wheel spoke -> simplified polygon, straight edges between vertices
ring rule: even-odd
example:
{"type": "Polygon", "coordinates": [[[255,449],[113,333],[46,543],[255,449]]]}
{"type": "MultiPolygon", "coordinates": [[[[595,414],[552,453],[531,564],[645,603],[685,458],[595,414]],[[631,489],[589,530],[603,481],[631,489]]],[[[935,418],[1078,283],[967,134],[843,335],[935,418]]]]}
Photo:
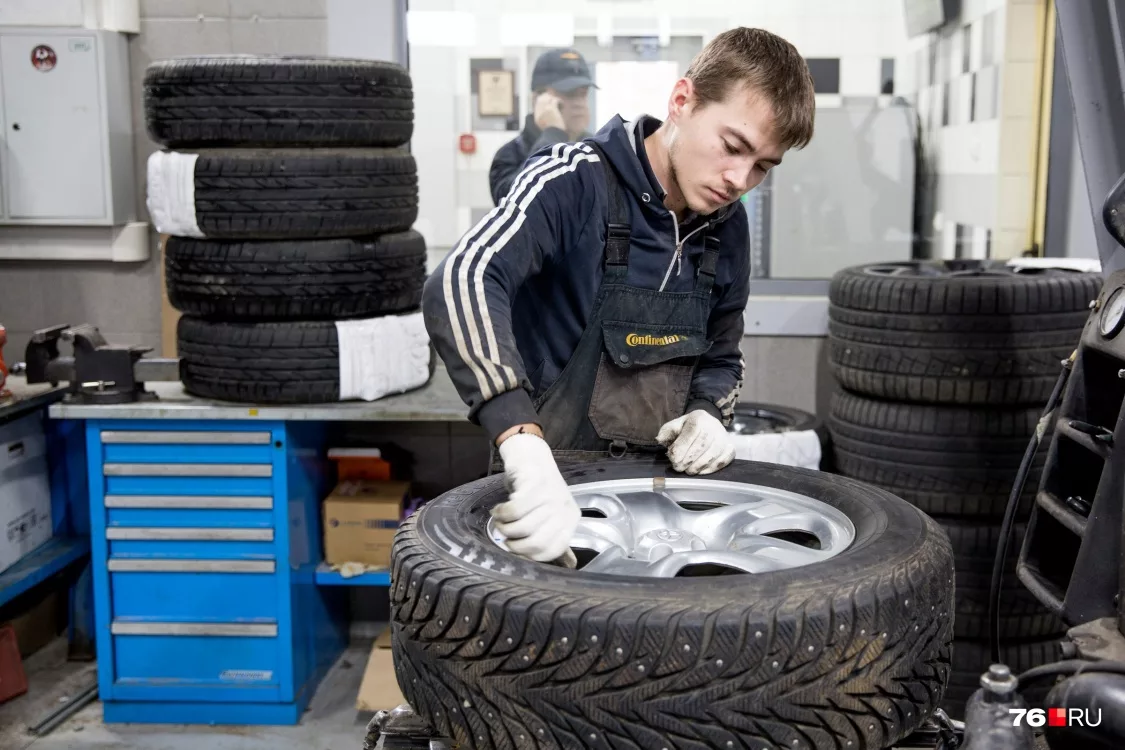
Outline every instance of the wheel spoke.
{"type": "Polygon", "coordinates": [[[732,540],[731,548],[734,553],[754,557],[766,570],[778,570],[806,565],[828,559],[833,553],[809,548],[792,542],[772,537],[753,534],[742,534],[732,540]]]}
{"type": "Polygon", "coordinates": [[[777,566],[767,558],[727,551],[714,551],[708,550],[673,553],[647,566],[645,575],[656,577],[675,577],[689,567],[698,566],[713,566],[737,570],[747,573],[758,573],[767,572],[786,566],[777,566]]]}
{"type": "Polygon", "coordinates": [[[572,536],[570,546],[603,552],[612,547],[619,547],[627,551],[632,551],[634,535],[627,518],[617,519],[582,518],[579,522],[574,535],[572,536]]]}
{"type": "Polygon", "coordinates": [[[666,529],[682,528],[686,516],[690,515],[690,511],[686,511],[679,503],[680,498],[666,491],[649,491],[632,495],[633,502],[629,511],[632,516],[636,528],[641,529],[667,528],[666,529]]]}
{"type": "Polygon", "coordinates": [[[645,571],[650,566],[628,557],[623,549],[619,547],[611,547],[596,556],[582,568],[582,572],[591,573],[626,575],[646,575],[645,571]]]}

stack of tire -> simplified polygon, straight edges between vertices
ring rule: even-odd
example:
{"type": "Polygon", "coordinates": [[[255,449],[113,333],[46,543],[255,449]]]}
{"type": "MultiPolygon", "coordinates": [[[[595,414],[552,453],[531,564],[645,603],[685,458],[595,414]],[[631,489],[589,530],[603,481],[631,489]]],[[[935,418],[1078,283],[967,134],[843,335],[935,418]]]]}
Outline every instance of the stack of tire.
{"type": "Polygon", "coordinates": [[[148,209],[158,231],[165,235],[165,281],[170,304],[181,312],[177,335],[184,389],[200,397],[255,403],[312,403],[374,397],[423,385],[433,372],[432,351],[418,310],[426,272],[424,239],[410,229],[417,216],[418,194],[416,161],[404,147],[413,134],[413,90],[408,72],[391,62],[266,56],[201,56],[153,62],[143,80],[148,135],[162,147],[148,161],[148,209]],[[372,374],[372,361],[394,361],[393,371],[372,374]]]}
{"type": "MultiPolygon", "coordinates": [[[[1022,459],[1061,370],[1061,362],[1072,354],[1102,283],[1101,275],[1057,269],[1022,269],[994,261],[941,261],[874,264],[843,269],[830,285],[829,363],[843,390],[833,396],[830,425],[836,472],[889,490],[935,518],[948,533],[956,559],[955,640],[952,670],[944,707],[958,717],[990,662],[988,614],[991,575],[1003,514],[1022,459]]],[[[1016,580],[1015,562],[1041,474],[1048,435],[1034,461],[1025,486],[1003,581],[1000,624],[1002,660],[1017,672],[1057,658],[1055,643],[1066,628],[1016,580]]]]}

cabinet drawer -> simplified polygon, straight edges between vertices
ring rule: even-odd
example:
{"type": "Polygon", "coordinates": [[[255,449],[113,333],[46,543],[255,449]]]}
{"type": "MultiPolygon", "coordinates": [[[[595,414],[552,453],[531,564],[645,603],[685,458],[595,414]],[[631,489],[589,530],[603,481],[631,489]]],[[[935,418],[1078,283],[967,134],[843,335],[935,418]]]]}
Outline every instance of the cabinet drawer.
{"type": "Polygon", "coordinates": [[[272,477],[205,476],[189,477],[185,476],[105,475],[103,481],[105,494],[117,496],[133,495],[146,496],[192,495],[203,496],[272,496],[274,492],[274,482],[272,477]]]}
{"type": "Polygon", "coordinates": [[[225,635],[231,628],[218,625],[205,629],[183,627],[180,623],[133,623],[116,621],[110,626],[114,644],[114,696],[119,699],[144,700],[166,700],[173,693],[181,700],[217,701],[270,701],[284,699],[279,682],[279,641],[275,636],[253,635],[254,632],[272,632],[268,626],[256,629],[242,628],[243,635],[225,635]],[[209,636],[200,632],[218,633],[209,636]]]}
{"type": "Polygon", "coordinates": [[[106,513],[107,527],[186,527],[219,529],[226,528],[276,528],[275,516],[272,510],[186,509],[167,509],[140,507],[135,507],[108,507],[106,513]]]}
{"type": "Polygon", "coordinates": [[[141,621],[155,620],[190,623],[239,622],[276,620],[279,615],[279,590],[276,576],[266,574],[171,572],[115,572],[110,575],[110,592],[112,616],[117,620],[125,618],[141,621]]]}
{"type": "Polygon", "coordinates": [[[138,463],[179,465],[186,464],[212,465],[217,464],[271,464],[282,446],[279,440],[276,445],[272,434],[268,431],[226,431],[204,430],[195,431],[157,430],[104,430],[100,432],[101,446],[101,462],[106,465],[105,474],[114,474],[109,465],[126,465],[138,463]]]}

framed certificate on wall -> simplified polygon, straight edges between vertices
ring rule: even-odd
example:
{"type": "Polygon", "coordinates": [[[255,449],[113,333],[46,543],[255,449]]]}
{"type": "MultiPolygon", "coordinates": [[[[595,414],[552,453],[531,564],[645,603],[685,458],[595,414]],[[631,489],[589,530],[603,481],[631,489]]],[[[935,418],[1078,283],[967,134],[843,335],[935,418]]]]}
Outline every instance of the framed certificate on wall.
{"type": "Polygon", "coordinates": [[[514,109],[515,104],[514,93],[514,76],[512,71],[500,69],[477,70],[478,115],[484,117],[489,116],[510,117],[515,114],[514,109]]]}

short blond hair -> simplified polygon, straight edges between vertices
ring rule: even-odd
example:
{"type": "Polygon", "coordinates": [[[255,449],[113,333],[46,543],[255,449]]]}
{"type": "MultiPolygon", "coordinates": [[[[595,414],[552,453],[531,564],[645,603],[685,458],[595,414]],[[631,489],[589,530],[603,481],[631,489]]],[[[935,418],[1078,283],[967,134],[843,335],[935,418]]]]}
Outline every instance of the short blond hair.
{"type": "Polygon", "coordinates": [[[735,84],[741,84],[766,97],[774,112],[776,133],[780,142],[787,148],[802,148],[812,139],[814,127],[815,99],[813,79],[804,59],[792,44],[780,37],[762,29],[740,27],[720,33],[694,58],[685,75],[693,84],[696,96],[701,105],[724,100],[735,84]]]}

